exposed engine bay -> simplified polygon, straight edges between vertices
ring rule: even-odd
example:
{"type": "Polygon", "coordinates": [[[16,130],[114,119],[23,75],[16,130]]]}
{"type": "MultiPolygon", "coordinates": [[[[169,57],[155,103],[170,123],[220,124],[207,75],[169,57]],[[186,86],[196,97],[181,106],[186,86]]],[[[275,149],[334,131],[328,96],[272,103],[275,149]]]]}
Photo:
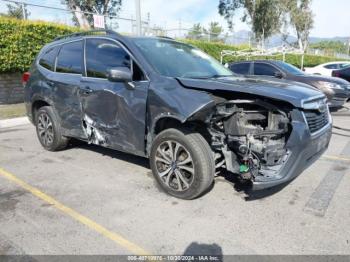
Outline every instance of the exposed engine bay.
{"type": "Polygon", "coordinates": [[[249,99],[245,100],[232,100],[218,103],[216,107],[216,111],[211,119],[211,126],[210,131],[212,138],[212,147],[217,152],[216,157],[216,168],[224,167],[232,173],[239,174],[242,179],[254,181],[257,176],[264,176],[268,177],[276,173],[287,157],[288,151],[286,147],[286,143],[291,132],[290,117],[288,111],[284,111],[271,103],[258,99],[249,99]]]}

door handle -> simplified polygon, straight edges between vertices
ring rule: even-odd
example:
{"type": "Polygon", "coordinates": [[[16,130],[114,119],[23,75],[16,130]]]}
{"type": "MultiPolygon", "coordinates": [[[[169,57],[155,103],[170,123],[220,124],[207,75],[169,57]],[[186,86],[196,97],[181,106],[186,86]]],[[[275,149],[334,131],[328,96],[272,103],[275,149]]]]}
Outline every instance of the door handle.
{"type": "Polygon", "coordinates": [[[88,94],[92,93],[93,90],[88,86],[87,86],[83,88],[81,88],[81,89],[84,94],[88,94]]]}

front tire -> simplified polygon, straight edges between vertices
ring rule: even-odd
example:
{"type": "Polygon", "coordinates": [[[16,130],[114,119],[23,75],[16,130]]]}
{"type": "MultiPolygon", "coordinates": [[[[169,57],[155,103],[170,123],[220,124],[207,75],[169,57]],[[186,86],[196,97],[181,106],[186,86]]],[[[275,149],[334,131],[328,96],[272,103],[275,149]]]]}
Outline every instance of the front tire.
{"type": "Polygon", "coordinates": [[[153,142],[150,157],[150,164],[154,177],[162,189],[167,193],[178,198],[185,199],[192,199],[197,197],[203,193],[213,182],[215,170],[215,164],[212,151],[209,145],[200,133],[193,133],[184,129],[180,130],[171,128],[164,131],[157,135],[153,142]]]}
{"type": "Polygon", "coordinates": [[[51,106],[45,106],[40,108],[36,113],[35,119],[36,123],[36,129],[38,138],[41,144],[46,150],[51,151],[58,151],[63,149],[67,146],[69,141],[67,137],[62,136],[58,120],[51,106]]]}

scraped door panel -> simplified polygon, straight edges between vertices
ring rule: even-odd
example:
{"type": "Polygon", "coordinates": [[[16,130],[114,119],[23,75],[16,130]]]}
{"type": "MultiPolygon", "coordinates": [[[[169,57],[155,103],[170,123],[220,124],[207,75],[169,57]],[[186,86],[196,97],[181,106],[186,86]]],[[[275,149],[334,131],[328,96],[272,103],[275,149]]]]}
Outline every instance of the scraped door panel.
{"type": "Polygon", "coordinates": [[[94,80],[84,79],[81,83],[82,87],[81,89],[82,117],[84,124],[84,129],[87,137],[90,142],[106,146],[141,155],[144,153],[145,139],[145,124],[147,89],[148,82],[135,83],[135,89],[129,89],[126,83],[115,83],[104,80],[94,80]]]}
{"type": "Polygon", "coordinates": [[[88,38],[85,45],[86,67],[87,77],[83,77],[80,86],[80,94],[82,109],[83,128],[87,139],[92,143],[114,148],[140,155],[144,155],[145,141],[145,128],[146,106],[148,81],[136,81],[132,83],[118,82],[112,82],[107,80],[107,69],[122,66],[130,68],[132,63],[129,54],[117,43],[110,40],[98,38],[88,38]]]}

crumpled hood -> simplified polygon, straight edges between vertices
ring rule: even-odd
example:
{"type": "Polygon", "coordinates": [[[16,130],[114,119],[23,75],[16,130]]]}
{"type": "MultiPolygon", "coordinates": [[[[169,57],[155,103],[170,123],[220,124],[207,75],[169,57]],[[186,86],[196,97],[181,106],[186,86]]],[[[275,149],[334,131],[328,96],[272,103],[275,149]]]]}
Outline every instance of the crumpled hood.
{"type": "Polygon", "coordinates": [[[205,90],[219,90],[239,92],[271,98],[288,102],[297,107],[301,108],[304,100],[311,100],[316,98],[325,97],[322,93],[312,87],[308,87],[305,85],[299,85],[295,82],[290,82],[279,80],[256,79],[247,77],[238,77],[234,76],[232,77],[226,77],[215,79],[199,79],[181,78],[177,78],[182,85],[188,88],[193,88],[205,90]]]}

